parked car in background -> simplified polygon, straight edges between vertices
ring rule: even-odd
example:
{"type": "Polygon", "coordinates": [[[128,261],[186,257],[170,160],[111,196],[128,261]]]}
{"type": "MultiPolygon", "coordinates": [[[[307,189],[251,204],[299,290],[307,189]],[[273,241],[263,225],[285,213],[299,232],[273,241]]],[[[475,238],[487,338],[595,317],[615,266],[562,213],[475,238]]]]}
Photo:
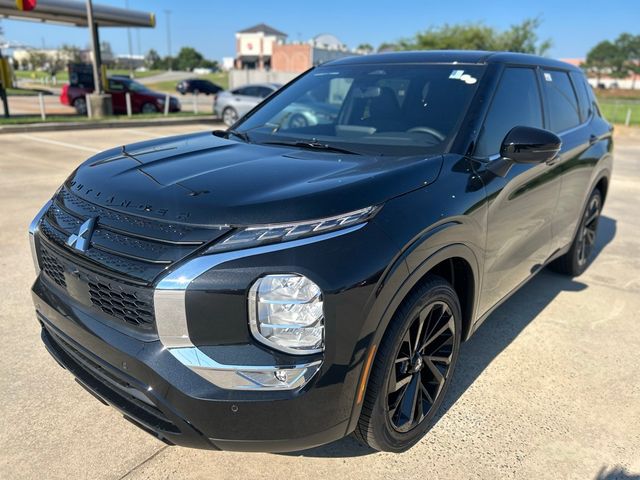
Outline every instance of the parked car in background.
{"type": "Polygon", "coordinates": [[[204,79],[193,78],[180,81],[176,86],[176,90],[183,95],[190,93],[207,95],[214,94],[214,95],[223,90],[222,87],[208,80],[204,79]]]}
{"type": "MultiPolygon", "coordinates": [[[[93,395],[121,411],[130,421],[170,445],[233,450],[292,451],[332,442],[351,433],[374,449],[401,453],[419,441],[432,425],[452,380],[461,347],[498,306],[547,265],[571,278],[584,272],[597,252],[596,234],[613,166],[612,126],[603,118],[582,70],[545,57],[501,52],[397,52],[346,58],[317,66],[264,101],[231,129],[202,132],[126,145],[114,138],[115,147],[92,156],[72,173],[30,225],[30,243],[38,277],[31,289],[43,341],[50,353],[93,395]],[[331,115],[305,127],[287,122],[308,107],[308,118],[319,118],[318,103],[331,115]]],[[[585,328],[568,312],[558,312],[558,324],[567,329],[585,328]]],[[[526,296],[534,312],[544,300],[530,290],[526,296]]],[[[496,346],[485,340],[486,355],[494,356],[496,346]]],[[[534,385],[544,372],[531,371],[534,385]]],[[[78,429],[90,418],[78,416],[78,429]]]]}
{"type": "MultiPolygon", "coordinates": [[[[153,91],[144,85],[124,76],[113,76],[108,78],[106,92],[112,96],[112,108],[114,114],[127,114],[126,99],[126,93],[130,92],[132,113],[153,113],[165,110],[166,94],[153,91]]],[[[65,84],[60,95],[60,102],[65,105],[73,106],[79,114],[86,115],[87,111],[86,95],[93,92],[93,88],[82,87],[77,85],[65,84]]],[[[169,112],[178,112],[182,109],[179,100],[174,97],[169,97],[170,105],[169,112]]]]}
{"type": "Polygon", "coordinates": [[[252,84],[237,88],[233,90],[223,91],[215,96],[213,109],[215,114],[223,119],[224,123],[229,126],[233,124],[263,100],[279,89],[283,85],[275,83],[265,83],[261,84],[252,84]]]}

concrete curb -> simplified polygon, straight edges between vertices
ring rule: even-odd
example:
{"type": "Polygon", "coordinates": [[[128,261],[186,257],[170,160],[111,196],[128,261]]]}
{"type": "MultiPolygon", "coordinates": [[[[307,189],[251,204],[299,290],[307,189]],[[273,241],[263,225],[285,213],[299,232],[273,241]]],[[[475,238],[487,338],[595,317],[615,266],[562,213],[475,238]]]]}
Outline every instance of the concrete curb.
{"type": "Polygon", "coordinates": [[[43,123],[8,125],[0,127],[0,134],[40,132],[57,131],[120,128],[184,125],[206,123],[222,123],[218,117],[212,116],[202,116],[198,117],[176,118],[170,119],[132,120],[127,120],[96,122],[67,122],[43,123]]]}

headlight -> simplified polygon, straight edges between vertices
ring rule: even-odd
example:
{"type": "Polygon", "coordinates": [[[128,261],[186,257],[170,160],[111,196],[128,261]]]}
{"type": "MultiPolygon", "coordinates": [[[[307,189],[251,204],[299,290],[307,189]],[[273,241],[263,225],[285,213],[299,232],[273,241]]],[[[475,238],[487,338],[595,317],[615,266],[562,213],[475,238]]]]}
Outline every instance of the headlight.
{"type": "Polygon", "coordinates": [[[324,351],[324,321],[322,292],[318,286],[306,277],[295,274],[279,274],[266,276],[257,280],[250,289],[248,300],[249,320],[252,333],[257,340],[275,349],[294,354],[309,354],[324,351]]]}
{"type": "Polygon", "coordinates": [[[246,248],[264,244],[282,242],[325,233],[345,228],[365,222],[375,215],[381,207],[371,206],[362,209],[337,216],[310,221],[284,224],[277,224],[249,227],[243,228],[232,234],[222,241],[211,246],[205,253],[214,253],[219,251],[246,248]]]}

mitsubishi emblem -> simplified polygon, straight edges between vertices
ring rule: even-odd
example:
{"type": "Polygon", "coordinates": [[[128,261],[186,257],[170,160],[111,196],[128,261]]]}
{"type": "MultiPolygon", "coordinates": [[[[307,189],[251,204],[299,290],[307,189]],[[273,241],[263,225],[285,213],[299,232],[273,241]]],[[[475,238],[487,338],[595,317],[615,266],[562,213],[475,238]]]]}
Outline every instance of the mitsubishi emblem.
{"type": "Polygon", "coordinates": [[[79,251],[84,252],[89,248],[90,244],[91,237],[93,233],[96,221],[96,217],[92,217],[87,220],[80,226],[77,234],[70,235],[67,241],[67,245],[68,245],[79,251]]]}

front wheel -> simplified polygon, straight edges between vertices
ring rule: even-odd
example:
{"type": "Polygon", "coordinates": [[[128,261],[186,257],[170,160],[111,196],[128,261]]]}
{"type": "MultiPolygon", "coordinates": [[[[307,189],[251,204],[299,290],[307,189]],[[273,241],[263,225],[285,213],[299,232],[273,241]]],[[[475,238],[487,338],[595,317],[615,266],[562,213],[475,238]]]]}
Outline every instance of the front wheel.
{"type": "Polygon", "coordinates": [[[223,110],[222,119],[223,117],[223,122],[228,126],[230,126],[234,124],[238,119],[238,114],[236,110],[232,107],[227,107],[223,110]]]}
{"type": "Polygon", "coordinates": [[[87,106],[86,99],[83,97],[79,97],[74,101],[73,105],[76,110],[77,114],[82,115],[87,115],[87,106]]]}
{"type": "Polygon", "coordinates": [[[458,355],[461,341],[461,311],[457,295],[449,283],[437,276],[429,276],[403,303],[395,315],[381,342],[372,370],[355,436],[362,442],[377,450],[396,452],[405,451],[421,439],[428,430],[449,386],[458,355]]]}
{"type": "Polygon", "coordinates": [[[599,220],[602,207],[602,196],[599,190],[595,189],[591,194],[589,198],[585,209],[580,220],[579,226],[569,251],[550,264],[550,268],[557,272],[574,277],[578,276],[584,272],[590,263],[594,252],[599,220]]]}
{"type": "Polygon", "coordinates": [[[141,108],[141,113],[146,114],[156,113],[158,112],[158,108],[154,104],[150,103],[144,103],[141,108]]]}

